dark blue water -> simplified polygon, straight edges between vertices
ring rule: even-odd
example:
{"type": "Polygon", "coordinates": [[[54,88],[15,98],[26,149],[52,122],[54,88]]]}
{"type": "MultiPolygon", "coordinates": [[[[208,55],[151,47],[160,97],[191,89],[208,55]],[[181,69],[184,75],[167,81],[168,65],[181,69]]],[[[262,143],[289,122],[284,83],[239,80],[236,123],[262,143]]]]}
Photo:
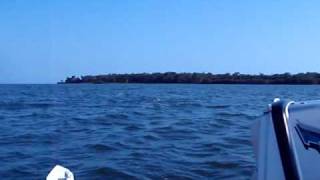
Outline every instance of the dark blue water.
{"type": "Polygon", "coordinates": [[[250,140],[251,136],[250,127],[254,120],[266,109],[266,105],[271,102],[274,97],[290,98],[296,100],[319,99],[320,91],[320,86],[224,85],[152,85],[130,84],[111,84],[107,85],[0,85],[0,177],[7,179],[44,179],[54,165],[60,164],[70,169],[74,172],[76,179],[230,179],[249,179],[255,167],[255,162],[250,140]]]}

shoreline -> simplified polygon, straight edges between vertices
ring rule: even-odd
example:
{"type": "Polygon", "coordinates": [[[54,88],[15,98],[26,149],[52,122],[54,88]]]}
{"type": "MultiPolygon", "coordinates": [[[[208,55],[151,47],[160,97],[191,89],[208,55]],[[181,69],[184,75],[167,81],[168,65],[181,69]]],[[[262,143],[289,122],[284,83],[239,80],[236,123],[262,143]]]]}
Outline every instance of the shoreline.
{"type": "Polygon", "coordinates": [[[265,84],[259,83],[261,84],[255,83],[123,83],[119,82],[103,83],[88,83],[82,82],[84,83],[64,83],[46,84],[0,84],[3,85],[106,85],[111,84],[109,85],[116,84],[128,84],[126,85],[134,84],[153,85],[287,85],[291,86],[299,85],[303,86],[304,85],[320,85],[320,84],[282,84],[274,84],[268,83],[270,84],[265,84]]]}
{"type": "Polygon", "coordinates": [[[231,74],[229,73],[223,74],[201,73],[185,73],[167,72],[165,73],[147,73],[125,74],[117,74],[95,75],[79,76],[81,77],[74,76],[68,77],[63,81],[58,82],[58,84],[107,84],[111,83],[126,84],[131,84],[135,83],[142,84],[228,84],[259,85],[316,85],[320,84],[320,73],[313,72],[293,74],[288,73],[267,75],[261,74],[257,75],[236,73],[231,74]]]}

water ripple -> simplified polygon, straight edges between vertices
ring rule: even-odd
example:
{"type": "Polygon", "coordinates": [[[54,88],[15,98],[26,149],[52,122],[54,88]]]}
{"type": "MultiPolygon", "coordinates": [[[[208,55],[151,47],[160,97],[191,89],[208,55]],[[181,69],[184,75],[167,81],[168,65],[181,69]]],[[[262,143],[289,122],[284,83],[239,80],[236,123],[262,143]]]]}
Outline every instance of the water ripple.
{"type": "Polygon", "coordinates": [[[44,179],[52,167],[57,164],[61,164],[71,169],[75,174],[76,179],[250,179],[255,166],[250,140],[251,135],[250,128],[252,123],[265,109],[267,104],[274,97],[289,97],[296,100],[308,99],[319,92],[320,86],[280,86],[206,85],[165,85],[121,84],[107,84],[105,85],[0,85],[0,155],[1,163],[0,176],[9,179],[44,179]],[[304,93],[300,93],[302,87],[304,93]]]}

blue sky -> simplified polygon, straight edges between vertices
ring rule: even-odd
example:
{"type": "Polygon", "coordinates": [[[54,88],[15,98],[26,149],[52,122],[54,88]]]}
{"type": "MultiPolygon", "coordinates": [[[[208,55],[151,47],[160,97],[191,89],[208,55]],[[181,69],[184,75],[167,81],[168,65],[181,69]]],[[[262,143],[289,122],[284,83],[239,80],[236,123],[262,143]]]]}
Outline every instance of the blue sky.
{"type": "Polygon", "coordinates": [[[66,76],[96,74],[117,73],[154,72],[174,71],[179,72],[201,72],[224,73],[228,72],[259,73],[272,74],[270,73],[320,71],[320,53],[319,49],[320,35],[320,3],[316,1],[309,1],[279,0],[275,1],[217,0],[89,0],[57,0],[53,1],[39,0],[0,0],[0,83],[54,83],[65,78],[66,76]]]}

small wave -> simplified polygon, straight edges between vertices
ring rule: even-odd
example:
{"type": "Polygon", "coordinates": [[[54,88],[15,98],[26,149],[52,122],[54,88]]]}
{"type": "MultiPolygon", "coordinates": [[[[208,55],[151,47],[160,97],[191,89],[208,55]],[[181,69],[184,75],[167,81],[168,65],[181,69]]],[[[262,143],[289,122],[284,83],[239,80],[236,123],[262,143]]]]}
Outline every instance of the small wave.
{"type": "Polygon", "coordinates": [[[202,107],[202,104],[201,103],[189,102],[178,102],[174,101],[172,102],[168,102],[171,104],[168,104],[176,108],[180,108],[185,107],[183,108],[192,107],[190,108],[194,107],[192,108],[202,107]]]}
{"type": "Polygon", "coordinates": [[[252,144],[250,140],[250,139],[241,138],[235,137],[225,137],[224,140],[228,143],[233,144],[246,145],[250,145],[252,144]]]}
{"type": "Polygon", "coordinates": [[[199,168],[200,169],[193,169],[190,171],[196,174],[201,176],[202,177],[214,177],[215,175],[215,174],[210,172],[207,170],[199,168]]]}
{"type": "Polygon", "coordinates": [[[129,118],[130,117],[124,114],[108,114],[107,113],[106,118],[115,119],[124,119],[125,120],[129,118]]]}
{"type": "Polygon", "coordinates": [[[88,120],[84,117],[73,117],[70,119],[77,121],[85,121],[88,120]]]}
{"type": "Polygon", "coordinates": [[[126,143],[120,142],[115,142],[117,143],[113,143],[113,146],[117,147],[119,149],[126,149],[130,146],[126,143]]]}
{"type": "Polygon", "coordinates": [[[24,103],[14,102],[10,102],[8,103],[2,103],[1,102],[0,107],[8,110],[13,110],[33,108],[49,108],[58,104],[53,103],[24,103]]]}
{"type": "Polygon", "coordinates": [[[105,126],[109,126],[113,124],[122,125],[128,125],[127,119],[128,121],[129,117],[130,116],[123,114],[108,114],[104,115],[100,115],[93,118],[94,122],[105,126]]]}
{"type": "Polygon", "coordinates": [[[201,144],[195,145],[192,150],[194,151],[192,152],[210,152],[212,155],[212,152],[219,152],[223,151],[223,148],[217,144],[215,143],[203,143],[201,144]]]}
{"type": "Polygon", "coordinates": [[[208,161],[204,163],[214,168],[227,169],[233,169],[240,168],[241,164],[235,162],[227,161],[208,161]]]}
{"type": "Polygon", "coordinates": [[[35,143],[44,144],[48,145],[49,144],[53,144],[57,142],[57,136],[55,136],[51,134],[38,134],[32,133],[34,134],[29,133],[25,133],[25,134],[18,135],[7,138],[7,141],[5,142],[1,142],[0,144],[7,143],[5,144],[10,144],[13,142],[16,144],[23,145],[27,145],[35,143]]]}
{"type": "Polygon", "coordinates": [[[215,114],[219,116],[234,118],[232,117],[244,118],[249,119],[253,119],[257,118],[256,116],[252,116],[248,114],[243,113],[239,113],[223,112],[219,112],[215,114]]]}
{"type": "Polygon", "coordinates": [[[105,108],[109,106],[108,104],[96,104],[94,105],[84,105],[81,107],[92,108],[105,108]]]}
{"type": "Polygon", "coordinates": [[[11,141],[14,141],[17,145],[18,143],[23,144],[28,144],[33,142],[38,136],[36,134],[26,133],[25,134],[17,135],[13,137],[10,138],[12,138],[11,141]]]}
{"type": "Polygon", "coordinates": [[[164,134],[168,132],[172,132],[174,129],[170,126],[166,126],[164,127],[160,127],[152,129],[151,132],[162,134],[164,133],[164,134]]]}
{"type": "Polygon", "coordinates": [[[219,109],[225,109],[231,107],[230,105],[208,105],[204,107],[207,107],[205,108],[219,109]]]}
{"type": "Polygon", "coordinates": [[[132,157],[132,159],[136,160],[141,159],[146,156],[146,154],[141,152],[132,152],[128,155],[131,157],[132,157]]]}
{"type": "Polygon", "coordinates": [[[175,174],[167,174],[162,176],[163,179],[169,179],[167,180],[174,179],[180,179],[189,180],[196,179],[191,176],[192,177],[190,177],[186,175],[182,175],[181,173],[183,172],[180,172],[180,175],[176,175],[179,173],[175,174]]]}
{"type": "Polygon", "coordinates": [[[166,138],[164,139],[170,138],[170,140],[176,140],[193,139],[197,139],[198,137],[194,132],[196,131],[194,130],[189,128],[181,129],[177,129],[170,126],[165,127],[155,128],[154,129],[149,132],[151,132],[156,134],[160,137],[166,138]]]}
{"type": "Polygon", "coordinates": [[[233,125],[235,122],[229,119],[223,118],[215,118],[215,119],[209,122],[210,126],[218,128],[225,128],[227,126],[233,125]]]}
{"type": "Polygon", "coordinates": [[[57,105],[56,103],[28,103],[30,104],[25,104],[26,106],[36,108],[47,108],[57,105]]]}
{"type": "Polygon", "coordinates": [[[218,153],[216,152],[218,151],[214,151],[210,152],[206,151],[207,152],[197,152],[199,153],[195,152],[192,152],[184,153],[185,156],[195,158],[202,158],[200,159],[204,158],[208,158],[213,157],[213,153],[212,152],[218,153]]]}
{"type": "Polygon", "coordinates": [[[216,129],[222,128],[226,128],[225,127],[229,125],[227,124],[218,122],[214,121],[215,122],[209,122],[209,126],[216,129]]]}
{"type": "Polygon", "coordinates": [[[139,125],[130,124],[132,125],[128,125],[127,127],[123,128],[128,131],[137,131],[142,129],[144,128],[137,126],[139,125]]]}
{"type": "Polygon", "coordinates": [[[159,140],[159,138],[153,135],[149,135],[151,134],[143,136],[143,138],[147,140],[151,140],[154,141],[159,140]]]}
{"type": "Polygon", "coordinates": [[[107,177],[111,179],[137,179],[136,177],[128,174],[122,171],[107,167],[97,167],[85,173],[88,174],[89,179],[99,179],[107,177]]]}
{"type": "Polygon", "coordinates": [[[107,152],[116,150],[117,149],[110,146],[103,144],[90,144],[92,145],[87,145],[86,147],[96,152],[107,152]]]}
{"type": "Polygon", "coordinates": [[[40,113],[32,112],[34,113],[25,114],[17,116],[17,117],[22,118],[44,118],[48,119],[56,117],[52,114],[46,113],[40,113]]]}
{"type": "Polygon", "coordinates": [[[12,178],[15,179],[20,179],[17,177],[27,177],[31,179],[39,179],[39,174],[34,174],[36,173],[32,172],[32,170],[27,168],[23,166],[19,166],[21,167],[15,167],[11,169],[8,170],[2,174],[2,177],[12,178]]]}
{"type": "Polygon", "coordinates": [[[18,151],[14,152],[11,152],[7,154],[7,159],[15,160],[19,160],[31,158],[32,156],[23,152],[19,152],[18,151]]]}
{"type": "Polygon", "coordinates": [[[134,111],[133,114],[136,115],[141,116],[145,115],[145,113],[138,111],[134,111]]]}

